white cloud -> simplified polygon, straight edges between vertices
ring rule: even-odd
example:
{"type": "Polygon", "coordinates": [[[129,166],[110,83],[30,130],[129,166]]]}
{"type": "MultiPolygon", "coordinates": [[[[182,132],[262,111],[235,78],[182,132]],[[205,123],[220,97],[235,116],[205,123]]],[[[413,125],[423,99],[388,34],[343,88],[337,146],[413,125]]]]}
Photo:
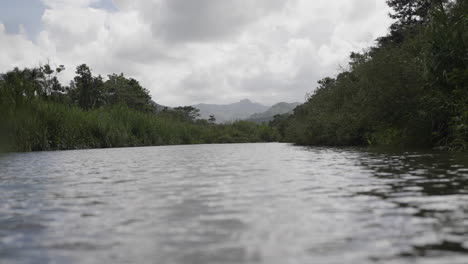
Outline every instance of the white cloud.
{"type": "Polygon", "coordinates": [[[0,48],[4,51],[0,55],[0,70],[5,71],[15,66],[35,66],[48,59],[52,62],[66,65],[68,69],[62,78],[70,80],[74,74],[73,68],[82,62],[90,65],[96,74],[123,73],[138,80],[150,90],[156,102],[169,105],[190,104],[202,102],[225,103],[247,98],[269,104],[279,101],[299,101],[314,88],[317,80],[328,75],[333,75],[341,65],[345,64],[350,51],[362,49],[372,44],[373,40],[385,33],[390,22],[386,15],[388,11],[384,0],[256,0],[204,0],[196,1],[174,0],[113,0],[119,9],[113,12],[90,7],[98,1],[88,0],[42,0],[48,7],[42,18],[43,29],[34,43],[24,35],[8,35],[0,26],[0,48]]]}
{"type": "Polygon", "coordinates": [[[12,35],[6,33],[4,25],[0,24],[0,48],[3,52],[0,52],[0,71],[2,72],[13,69],[15,67],[23,67],[26,65],[36,65],[38,60],[42,60],[45,58],[42,53],[40,48],[31,41],[27,39],[26,35],[23,33],[12,35]]]}

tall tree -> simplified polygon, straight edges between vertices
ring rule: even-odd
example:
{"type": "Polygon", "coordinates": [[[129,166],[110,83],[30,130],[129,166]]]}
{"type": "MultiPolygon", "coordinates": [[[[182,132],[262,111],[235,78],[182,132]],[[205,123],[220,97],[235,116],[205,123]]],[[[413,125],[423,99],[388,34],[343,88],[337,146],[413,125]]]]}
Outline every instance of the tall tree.
{"type": "Polygon", "coordinates": [[[185,107],[180,107],[174,108],[176,114],[182,119],[188,121],[195,121],[199,116],[200,118],[200,110],[191,106],[183,106],[185,107]]]}
{"type": "Polygon", "coordinates": [[[73,93],[72,95],[79,106],[86,110],[98,107],[103,105],[103,81],[101,76],[93,77],[91,70],[85,63],[77,67],[76,71],[77,77],[76,75],[72,84],[73,93]]]}
{"type": "Polygon", "coordinates": [[[215,124],[216,123],[216,119],[214,115],[210,115],[208,121],[210,122],[208,123],[215,124]]]}
{"type": "Polygon", "coordinates": [[[8,105],[9,104],[17,106],[29,101],[42,93],[42,87],[40,81],[42,77],[42,74],[40,70],[35,68],[31,69],[26,68],[22,70],[16,68],[11,71],[4,74],[0,75],[0,79],[3,84],[3,90],[2,94],[4,94],[5,98],[2,98],[2,101],[9,101],[8,105]]]}
{"type": "Polygon", "coordinates": [[[428,15],[430,10],[434,3],[439,1],[429,0],[387,0],[387,4],[394,10],[394,13],[390,13],[390,18],[397,19],[397,23],[401,25],[410,25],[420,23],[424,21],[428,15]]]}
{"type": "Polygon", "coordinates": [[[391,43],[402,43],[404,38],[405,32],[410,31],[413,36],[417,27],[427,22],[431,11],[436,7],[442,8],[450,2],[450,0],[386,0],[387,4],[394,10],[390,15],[391,18],[396,19],[396,22],[390,26],[391,31],[389,35],[384,37],[379,38],[379,45],[385,45],[391,43]]]}
{"type": "Polygon", "coordinates": [[[125,78],[123,74],[117,75],[118,74],[113,74],[108,76],[109,79],[105,82],[105,99],[106,103],[111,104],[126,104],[127,106],[136,110],[147,112],[153,110],[153,106],[151,104],[151,97],[148,91],[139,84],[139,82],[134,79],[129,79],[125,78]]]}
{"type": "Polygon", "coordinates": [[[65,68],[64,65],[61,65],[55,69],[52,68],[49,64],[45,64],[38,69],[42,72],[41,80],[41,84],[43,88],[42,90],[42,94],[44,97],[51,96],[51,95],[65,92],[64,88],[60,83],[57,77],[58,73],[59,74],[66,69],[65,68]]]}

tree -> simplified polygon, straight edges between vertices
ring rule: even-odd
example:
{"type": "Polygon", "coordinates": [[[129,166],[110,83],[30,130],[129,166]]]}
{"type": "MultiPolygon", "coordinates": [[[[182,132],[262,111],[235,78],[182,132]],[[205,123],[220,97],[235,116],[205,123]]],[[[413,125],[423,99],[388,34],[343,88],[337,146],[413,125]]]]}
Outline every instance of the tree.
{"type": "Polygon", "coordinates": [[[210,122],[208,123],[215,124],[216,123],[216,119],[214,115],[210,115],[208,121],[210,122]]]}
{"type": "Polygon", "coordinates": [[[199,115],[200,110],[191,106],[183,106],[185,107],[180,107],[174,108],[176,115],[178,115],[180,119],[188,121],[194,121],[201,116],[199,115]]]}
{"type": "Polygon", "coordinates": [[[105,100],[107,104],[125,104],[129,107],[134,109],[140,111],[148,112],[153,110],[154,108],[151,103],[151,97],[147,89],[143,88],[136,79],[129,79],[125,78],[123,74],[118,75],[116,74],[108,75],[109,79],[104,83],[105,96],[105,100]]]}
{"type": "Polygon", "coordinates": [[[57,77],[61,72],[65,70],[64,65],[61,65],[54,70],[49,64],[47,64],[40,67],[39,69],[42,74],[41,78],[42,92],[42,97],[49,97],[57,101],[63,101],[63,95],[67,92],[67,88],[61,85],[57,77]]]}
{"type": "Polygon", "coordinates": [[[387,0],[387,4],[395,11],[390,13],[390,17],[397,20],[390,28],[391,30],[389,35],[378,39],[380,46],[392,43],[402,43],[405,36],[405,32],[409,31],[411,35],[415,34],[415,30],[421,25],[425,24],[429,19],[431,11],[436,7],[444,9],[444,6],[448,4],[451,0],[387,0]]]}
{"type": "Polygon", "coordinates": [[[269,122],[269,126],[276,129],[278,132],[281,138],[285,138],[286,134],[286,129],[288,125],[288,120],[289,116],[287,114],[283,114],[283,115],[278,114],[273,117],[273,118],[274,119],[269,122]]]}
{"type": "Polygon", "coordinates": [[[4,74],[0,75],[0,79],[3,83],[3,90],[4,98],[1,99],[7,104],[18,106],[30,101],[35,97],[42,93],[42,87],[40,81],[42,77],[42,74],[40,70],[35,68],[31,69],[26,68],[22,70],[16,68],[11,71],[4,74]]]}
{"type": "Polygon", "coordinates": [[[51,68],[49,64],[40,67],[39,70],[40,70],[42,74],[42,78],[41,83],[42,83],[44,96],[46,96],[59,92],[64,92],[64,90],[57,77],[58,74],[65,70],[65,66],[61,65],[54,70],[51,68]]]}
{"type": "Polygon", "coordinates": [[[394,13],[390,13],[390,17],[398,20],[397,23],[401,25],[410,25],[420,23],[425,21],[433,4],[439,1],[429,0],[387,0],[387,4],[394,10],[394,13]]]}
{"type": "Polygon", "coordinates": [[[468,34],[468,1],[456,1],[447,7],[439,6],[432,11],[431,16],[431,20],[427,27],[426,36],[429,40],[425,46],[424,56],[425,68],[427,72],[427,93],[424,98],[425,114],[430,117],[433,128],[434,141],[441,145],[445,145],[449,142],[450,148],[459,149],[468,149],[468,60],[467,52],[468,34]]]}
{"type": "Polygon", "coordinates": [[[72,83],[71,88],[73,91],[72,96],[79,106],[84,109],[87,110],[101,106],[104,102],[103,93],[103,81],[101,76],[93,77],[92,73],[90,69],[86,64],[82,64],[76,68],[76,75],[72,83]]]}

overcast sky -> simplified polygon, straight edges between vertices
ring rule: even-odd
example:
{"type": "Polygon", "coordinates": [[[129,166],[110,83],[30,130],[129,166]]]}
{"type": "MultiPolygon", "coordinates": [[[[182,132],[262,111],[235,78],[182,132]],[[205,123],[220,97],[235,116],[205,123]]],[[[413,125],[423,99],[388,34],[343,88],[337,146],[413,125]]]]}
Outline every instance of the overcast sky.
{"type": "Polygon", "coordinates": [[[158,103],[171,106],[201,103],[231,103],[246,98],[266,104],[271,104],[281,101],[304,101],[305,94],[313,90],[318,80],[327,76],[334,76],[347,61],[350,51],[359,51],[373,44],[376,38],[385,34],[391,21],[387,16],[389,10],[384,0],[0,0],[0,72],[16,67],[34,67],[49,61],[54,65],[63,64],[68,68],[62,75],[62,80],[71,80],[76,66],[82,63],[88,64],[95,74],[123,73],[136,79],[151,92],[153,99],[158,103]]]}

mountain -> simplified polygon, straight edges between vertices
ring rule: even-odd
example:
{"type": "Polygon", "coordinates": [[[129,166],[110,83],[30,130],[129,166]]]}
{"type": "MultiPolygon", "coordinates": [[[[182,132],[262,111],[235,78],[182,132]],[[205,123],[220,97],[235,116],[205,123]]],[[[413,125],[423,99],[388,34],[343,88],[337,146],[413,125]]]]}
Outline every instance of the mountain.
{"type": "Polygon", "coordinates": [[[252,114],[266,111],[270,107],[257,103],[253,102],[247,99],[244,99],[239,102],[231,104],[222,105],[212,104],[202,104],[194,105],[192,106],[200,110],[200,114],[202,119],[208,119],[210,115],[214,115],[218,123],[221,123],[238,120],[245,119],[251,116],[252,114]]]}
{"type": "Polygon", "coordinates": [[[157,103],[153,100],[150,100],[150,103],[154,109],[154,112],[157,113],[161,112],[165,109],[170,109],[172,108],[162,105],[161,105],[157,103]]]}
{"type": "Polygon", "coordinates": [[[300,103],[296,102],[292,103],[281,102],[274,105],[264,112],[251,115],[247,120],[250,121],[257,123],[267,123],[271,121],[275,115],[284,114],[291,114],[293,111],[300,103]]]}

